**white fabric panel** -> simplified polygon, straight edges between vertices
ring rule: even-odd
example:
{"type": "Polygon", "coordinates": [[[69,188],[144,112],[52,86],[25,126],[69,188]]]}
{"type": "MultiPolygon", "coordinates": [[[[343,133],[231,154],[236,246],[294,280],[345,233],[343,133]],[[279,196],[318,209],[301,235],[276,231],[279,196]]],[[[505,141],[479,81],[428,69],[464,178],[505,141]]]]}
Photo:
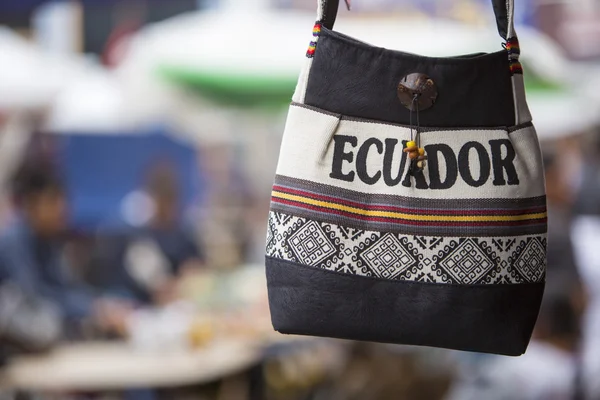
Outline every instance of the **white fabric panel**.
{"type": "MultiPolygon", "coordinates": [[[[469,141],[481,142],[489,156],[491,152],[489,141],[497,139],[508,139],[514,148],[516,154],[514,165],[520,181],[518,185],[495,186],[492,182],[494,178],[493,167],[489,178],[481,187],[471,187],[459,176],[454,185],[448,189],[416,189],[414,183],[409,188],[399,184],[390,188],[381,180],[371,185],[365,183],[355,176],[353,182],[330,178],[334,153],[334,135],[353,136],[357,138],[357,146],[352,148],[350,144],[346,144],[345,151],[354,153],[354,161],[361,145],[367,138],[377,138],[383,143],[387,137],[399,139],[392,164],[392,169],[397,172],[401,156],[401,140],[410,140],[410,129],[403,127],[377,123],[344,120],[337,116],[323,113],[293,104],[290,109],[282,143],[277,174],[369,193],[389,194],[425,198],[509,198],[532,197],[544,195],[545,191],[540,149],[536,133],[534,127],[527,127],[509,134],[505,128],[490,130],[453,130],[425,132],[421,134],[421,148],[430,144],[448,144],[457,157],[462,146],[469,141]]],[[[367,170],[371,176],[382,169],[384,155],[377,153],[375,147],[371,147],[366,160],[367,170]]],[[[473,150],[470,154],[470,168],[475,179],[479,177],[479,161],[473,150]]],[[[343,161],[342,172],[356,171],[355,162],[343,161]]],[[[440,155],[440,175],[443,180],[446,171],[444,158],[440,155]]],[[[429,164],[424,171],[429,184],[429,164]]],[[[504,147],[502,157],[507,155],[504,147]]]]}
{"type": "Polygon", "coordinates": [[[512,77],[513,92],[515,111],[515,120],[517,125],[527,123],[532,121],[532,117],[527,104],[524,84],[523,75],[521,74],[514,74],[512,77]]]}
{"type": "Polygon", "coordinates": [[[324,6],[325,0],[317,0],[317,17],[316,21],[321,21],[323,17],[324,11],[324,6]]]}
{"type": "Polygon", "coordinates": [[[296,88],[292,98],[294,102],[303,104],[304,102],[306,92],[308,83],[309,75],[312,64],[313,58],[307,58],[303,67],[300,73],[296,88]]]}
{"type": "Polygon", "coordinates": [[[339,118],[334,116],[309,110],[298,106],[291,106],[289,110],[281,146],[277,169],[278,174],[304,179],[300,170],[307,168],[309,164],[305,164],[304,160],[308,163],[314,164],[316,169],[327,169],[326,161],[332,139],[339,122],[339,118]],[[320,132],[316,136],[313,132],[320,132]],[[308,150],[311,154],[306,154],[308,150]]]}
{"type": "Polygon", "coordinates": [[[533,190],[538,191],[539,194],[533,195],[534,196],[545,194],[545,178],[543,168],[543,162],[541,150],[536,130],[532,125],[528,127],[512,132],[509,136],[516,153],[516,159],[517,171],[521,183],[516,187],[525,189],[521,197],[529,197],[528,185],[535,187],[533,190]]]}
{"type": "Polygon", "coordinates": [[[589,298],[587,307],[583,322],[583,341],[582,346],[583,362],[583,376],[588,398],[592,399],[600,397],[600,382],[597,378],[600,374],[600,257],[598,257],[598,248],[600,244],[600,218],[592,215],[587,215],[574,218],[571,230],[571,237],[578,268],[582,280],[585,284],[587,294],[589,298]]]}

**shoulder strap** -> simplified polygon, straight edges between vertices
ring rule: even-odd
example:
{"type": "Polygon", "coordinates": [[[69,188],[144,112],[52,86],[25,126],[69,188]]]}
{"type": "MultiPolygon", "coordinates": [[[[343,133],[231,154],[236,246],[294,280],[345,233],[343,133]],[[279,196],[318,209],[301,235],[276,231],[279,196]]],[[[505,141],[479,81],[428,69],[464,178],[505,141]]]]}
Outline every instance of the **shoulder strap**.
{"type": "MultiPolygon", "coordinates": [[[[515,36],[513,20],[514,18],[514,0],[491,0],[496,18],[497,26],[500,35],[507,40],[515,36]]],[[[318,19],[325,28],[332,30],[337,16],[339,4],[339,0],[318,0],[319,4],[318,19]]]]}

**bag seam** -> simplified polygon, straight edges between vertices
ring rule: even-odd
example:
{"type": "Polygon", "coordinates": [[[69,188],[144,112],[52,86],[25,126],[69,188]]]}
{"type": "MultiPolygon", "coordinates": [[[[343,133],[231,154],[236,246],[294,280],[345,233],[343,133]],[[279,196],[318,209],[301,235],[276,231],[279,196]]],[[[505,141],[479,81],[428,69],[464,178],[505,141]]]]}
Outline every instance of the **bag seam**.
{"type": "MultiPolygon", "coordinates": [[[[290,104],[291,107],[296,107],[308,109],[308,110],[329,116],[335,117],[344,121],[349,121],[369,124],[391,126],[410,129],[410,125],[406,125],[392,122],[372,120],[372,119],[357,117],[331,112],[312,105],[292,101],[290,104]]],[[[420,132],[424,133],[439,132],[450,132],[475,131],[479,130],[488,131],[504,131],[510,134],[528,128],[533,127],[533,123],[530,121],[524,123],[508,127],[507,126],[489,127],[425,127],[421,126],[420,132]]]]}

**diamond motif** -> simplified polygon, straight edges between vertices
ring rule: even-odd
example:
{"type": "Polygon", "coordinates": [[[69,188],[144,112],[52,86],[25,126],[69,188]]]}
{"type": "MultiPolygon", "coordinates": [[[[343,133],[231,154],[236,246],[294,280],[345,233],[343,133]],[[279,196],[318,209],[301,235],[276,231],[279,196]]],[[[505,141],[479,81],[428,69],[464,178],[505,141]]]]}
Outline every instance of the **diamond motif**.
{"type": "Polygon", "coordinates": [[[469,284],[477,282],[483,276],[496,264],[482,251],[472,239],[467,239],[460,244],[454,251],[447,256],[438,264],[443,268],[459,283],[469,284]]]}
{"type": "Polygon", "coordinates": [[[468,238],[403,235],[346,227],[330,223],[319,222],[306,218],[271,212],[266,253],[269,256],[348,274],[382,277],[388,279],[412,281],[431,280],[437,283],[482,284],[516,284],[528,282],[538,282],[544,278],[546,238],[544,234],[513,237],[468,238]]]}
{"type": "Polygon", "coordinates": [[[415,263],[415,259],[404,247],[397,237],[389,233],[387,233],[360,255],[369,268],[376,276],[388,279],[393,279],[409,267],[415,263]]]}
{"type": "Polygon", "coordinates": [[[546,259],[544,247],[541,242],[533,237],[528,243],[519,256],[519,258],[515,261],[513,265],[519,272],[522,275],[530,282],[538,282],[543,276],[546,265],[546,259]]]}
{"type": "Polygon", "coordinates": [[[336,252],[333,243],[327,237],[319,225],[314,220],[306,224],[290,237],[288,242],[294,253],[301,262],[308,265],[315,265],[336,252]]]}

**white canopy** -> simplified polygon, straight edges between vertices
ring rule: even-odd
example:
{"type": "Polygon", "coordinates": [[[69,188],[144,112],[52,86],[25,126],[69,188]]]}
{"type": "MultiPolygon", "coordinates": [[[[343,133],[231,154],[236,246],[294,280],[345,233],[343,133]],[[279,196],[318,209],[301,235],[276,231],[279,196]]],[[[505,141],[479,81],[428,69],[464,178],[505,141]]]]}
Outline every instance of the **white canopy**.
{"type": "MultiPolygon", "coordinates": [[[[148,112],[165,112],[165,86],[156,82],[155,73],[158,66],[167,64],[204,72],[273,78],[296,77],[303,64],[315,17],[312,13],[282,12],[263,10],[229,9],[225,11],[188,13],[151,26],[139,33],[132,43],[131,51],[119,71],[119,76],[127,86],[127,93],[148,106],[148,112]],[[149,98],[155,99],[152,104],[149,98]]],[[[494,25],[487,28],[467,26],[455,22],[425,19],[415,20],[352,18],[351,14],[346,14],[336,24],[335,29],[377,46],[432,56],[450,56],[482,51],[491,52],[501,49],[501,40],[494,25]]],[[[551,138],[597,124],[600,120],[600,99],[591,96],[600,90],[591,90],[587,96],[582,90],[570,91],[568,86],[563,90],[529,94],[530,106],[541,138],[551,138]]],[[[572,76],[574,65],[565,58],[561,49],[548,38],[533,29],[518,28],[523,60],[528,73],[552,83],[568,83],[572,76]]],[[[600,89],[600,77],[596,84],[600,89]]]]}
{"type": "MultiPolygon", "coordinates": [[[[50,128],[57,131],[113,131],[155,121],[170,121],[195,133],[198,125],[223,126],[223,119],[230,119],[228,112],[201,100],[194,100],[157,78],[156,69],[167,64],[204,72],[266,78],[276,80],[295,78],[303,64],[315,17],[313,13],[287,12],[232,6],[224,10],[187,13],[147,27],[133,37],[128,55],[116,73],[109,72],[80,58],[47,54],[6,29],[0,29],[0,109],[38,108],[51,105],[50,128]]],[[[547,81],[567,84],[566,90],[555,92],[528,93],[530,106],[541,137],[550,138],[598,124],[600,113],[600,74],[593,69],[578,68],[567,60],[553,42],[534,30],[519,28],[519,33],[526,74],[534,74],[547,81]]],[[[424,19],[414,20],[353,18],[351,13],[345,13],[337,22],[336,29],[374,45],[432,56],[447,56],[483,51],[498,51],[502,42],[493,25],[487,28],[467,26],[447,21],[424,19]]]]}
{"type": "Polygon", "coordinates": [[[45,53],[35,46],[8,29],[0,26],[0,110],[34,109],[49,104],[60,90],[64,87],[77,71],[78,67],[77,61],[63,56],[57,56],[45,53]]]}

